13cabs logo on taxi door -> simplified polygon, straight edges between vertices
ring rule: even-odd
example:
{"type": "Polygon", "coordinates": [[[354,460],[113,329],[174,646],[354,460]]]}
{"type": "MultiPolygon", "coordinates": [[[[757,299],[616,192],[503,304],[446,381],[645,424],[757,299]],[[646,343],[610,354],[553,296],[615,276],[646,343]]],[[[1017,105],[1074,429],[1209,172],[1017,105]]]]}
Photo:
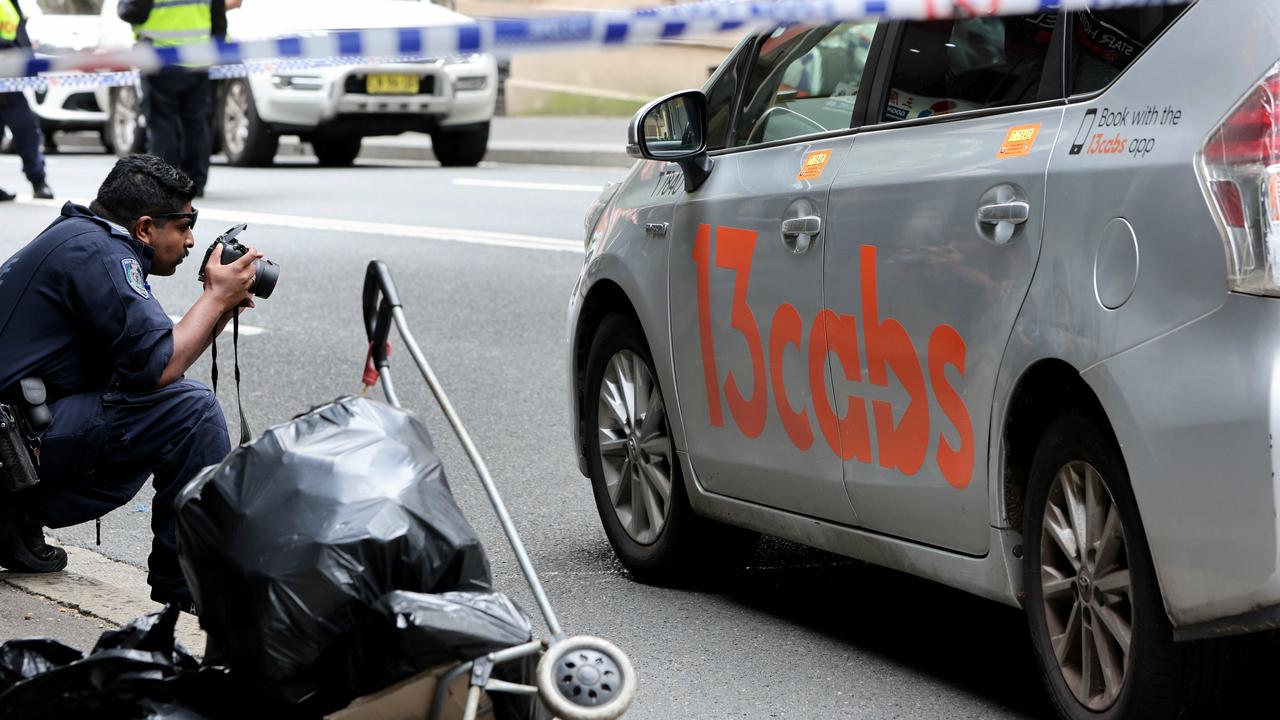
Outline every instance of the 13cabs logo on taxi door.
{"type": "MultiPolygon", "coordinates": [[[[834,353],[847,380],[862,383],[857,317],[824,308],[813,319],[806,348],[803,321],[796,307],[786,302],[774,310],[767,346],[747,298],[757,233],[751,230],[703,224],[698,229],[692,256],[697,270],[697,307],[704,376],[711,425],[723,428],[725,404],[741,432],[749,438],[759,437],[765,429],[770,394],[787,435],[796,448],[806,452],[816,441],[808,407],[794,408],[785,385],[782,362],[789,345],[807,356],[808,379],[817,426],[828,447],[845,461],[873,462],[866,399],[850,393],[846,415],[838,416],[825,391],[825,370],[829,353],[834,353]],[[732,371],[723,382],[723,402],[711,324],[710,277],[712,264],[736,273],[729,325],[745,338],[752,364],[751,396],[744,395],[732,371]]],[[[911,399],[896,424],[892,404],[878,399],[870,402],[876,433],[879,464],[913,476],[923,467],[931,440],[926,375],[938,405],[959,436],[959,447],[953,447],[941,432],[933,460],[948,483],[957,488],[967,487],[975,465],[972,421],[963,400],[945,376],[948,365],[965,375],[966,345],[957,331],[949,325],[937,325],[930,334],[924,368],[905,328],[893,317],[880,318],[877,298],[876,247],[863,244],[860,251],[862,341],[865,346],[868,381],[875,386],[888,386],[890,370],[911,399]]]]}

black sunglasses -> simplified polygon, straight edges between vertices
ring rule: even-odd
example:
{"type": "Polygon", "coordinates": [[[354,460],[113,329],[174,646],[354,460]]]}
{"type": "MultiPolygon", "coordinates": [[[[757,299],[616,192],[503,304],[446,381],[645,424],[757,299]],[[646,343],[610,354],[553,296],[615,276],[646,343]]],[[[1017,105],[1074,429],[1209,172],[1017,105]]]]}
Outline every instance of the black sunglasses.
{"type": "Polygon", "coordinates": [[[190,220],[190,230],[195,228],[198,217],[199,210],[194,210],[190,212],[158,213],[153,213],[149,214],[153,219],[168,218],[186,219],[190,220]]]}

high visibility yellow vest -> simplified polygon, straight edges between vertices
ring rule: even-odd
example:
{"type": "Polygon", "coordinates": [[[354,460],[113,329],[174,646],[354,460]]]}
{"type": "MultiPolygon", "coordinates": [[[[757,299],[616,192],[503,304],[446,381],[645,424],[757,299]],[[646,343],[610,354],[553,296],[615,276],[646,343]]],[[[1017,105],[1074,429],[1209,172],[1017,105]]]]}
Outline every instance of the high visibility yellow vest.
{"type": "Polygon", "coordinates": [[[198,42],[206,42],[211,39],[212,17],[210,0],[156,0],[147,21],[134,27],[136,39],[149,41],[156,47],[169,47],[198,42]]]}
{"type": "Polygon", "coordinates": [[[16,41],[18,34],[18,29],[20,21],[20,15],[16,7],[11,0],[0,0],[0,40],[12,42],[16,41]]]}

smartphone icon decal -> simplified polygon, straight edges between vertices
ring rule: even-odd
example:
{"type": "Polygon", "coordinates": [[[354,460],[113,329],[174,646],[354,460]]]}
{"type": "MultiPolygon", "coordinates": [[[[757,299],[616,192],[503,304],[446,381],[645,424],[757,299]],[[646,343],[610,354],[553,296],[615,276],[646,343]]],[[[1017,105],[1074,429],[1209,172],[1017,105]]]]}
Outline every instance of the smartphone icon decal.
{"type": "Polygon", "coordinates": [[[1096,120],[1097,109],[1090,109],[1086,112],[1069,153],[1071,155],[1077,155],[1081,153],[1096,120]]]}

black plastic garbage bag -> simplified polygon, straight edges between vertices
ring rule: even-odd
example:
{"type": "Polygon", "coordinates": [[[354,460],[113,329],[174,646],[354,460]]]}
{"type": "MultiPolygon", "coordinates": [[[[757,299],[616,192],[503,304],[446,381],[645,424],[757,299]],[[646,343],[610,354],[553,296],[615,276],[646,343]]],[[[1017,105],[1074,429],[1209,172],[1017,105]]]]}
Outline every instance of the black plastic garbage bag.
{"type": "Polygon", "coordinates": [[[84,655],[81,651],[54,640],[38,638],[13,640],[0,645],[0,695],[19,682],[82,659],[84,655]]]}
{"type": "Polygon", "coordinates": [[[235,449],[222,464],[206,470],[184,489],[177,501],[179,555],[210,641],[210,657],[286,700],[328,710],[357,696],[357,682],[348,671],[379,600],[395,590],[430,593],[458,590],[487,591],[491,585],[488,563],[476,534],[455,503],[425,424],[406,412],[365,399],[343,398],[273,428],[256,441],[235,449]]]}
{"type": "Polygon", "coordinates": [[[138,618],[124,628],[103,633],[93,651],[82,657],[78,651],[50,640],[16,640],[0,646],[5,675],[15,671],[25,676],[0,694],[0,718],[7,720],[72,717],[117,718],[157,720],[195,720],[225,713],[224,673],[214,668],[200,668],[198,663],[173,637],[179,610],[173,606],[138,618]],[[21,659],[22,669],[10,661],[21,659]]]}
{"type": "MultiPolygon", "coordinates": [[[[437,595],[393,591],[376,604],[373,625],[364,633],[353,676],[358,678],[362,695],[387,686],[387,679],[397,682],[431,667],[472,660],[492,652],[529,642],[532,638],[532,628],[529,620],[511,600],[501,593],[448,592],[437,595]]],[[[491,693],[495,716],[501,720],[538,720],[551,717],[534,698],[507,693],[491,693]]],[[[493,677],[510,682],[535,686],[537,655],[526,659],[497,665],[493,671],[493,677]]]]}
{"type": "Polygon", "coordinates": [[[365,633],[357,665],[353,670],[361,679],[361,692],[369,692],[387,686],[386,679],[391,678],[393,682],[412,676],[424,669],[447,663],[471,660],[497,650],[529,642],[533,636],[530,622],[506,596],[500,593],[450,592],[437,595],[394,591],[378,602],[375,609],[379,617],[365,633]]]}

